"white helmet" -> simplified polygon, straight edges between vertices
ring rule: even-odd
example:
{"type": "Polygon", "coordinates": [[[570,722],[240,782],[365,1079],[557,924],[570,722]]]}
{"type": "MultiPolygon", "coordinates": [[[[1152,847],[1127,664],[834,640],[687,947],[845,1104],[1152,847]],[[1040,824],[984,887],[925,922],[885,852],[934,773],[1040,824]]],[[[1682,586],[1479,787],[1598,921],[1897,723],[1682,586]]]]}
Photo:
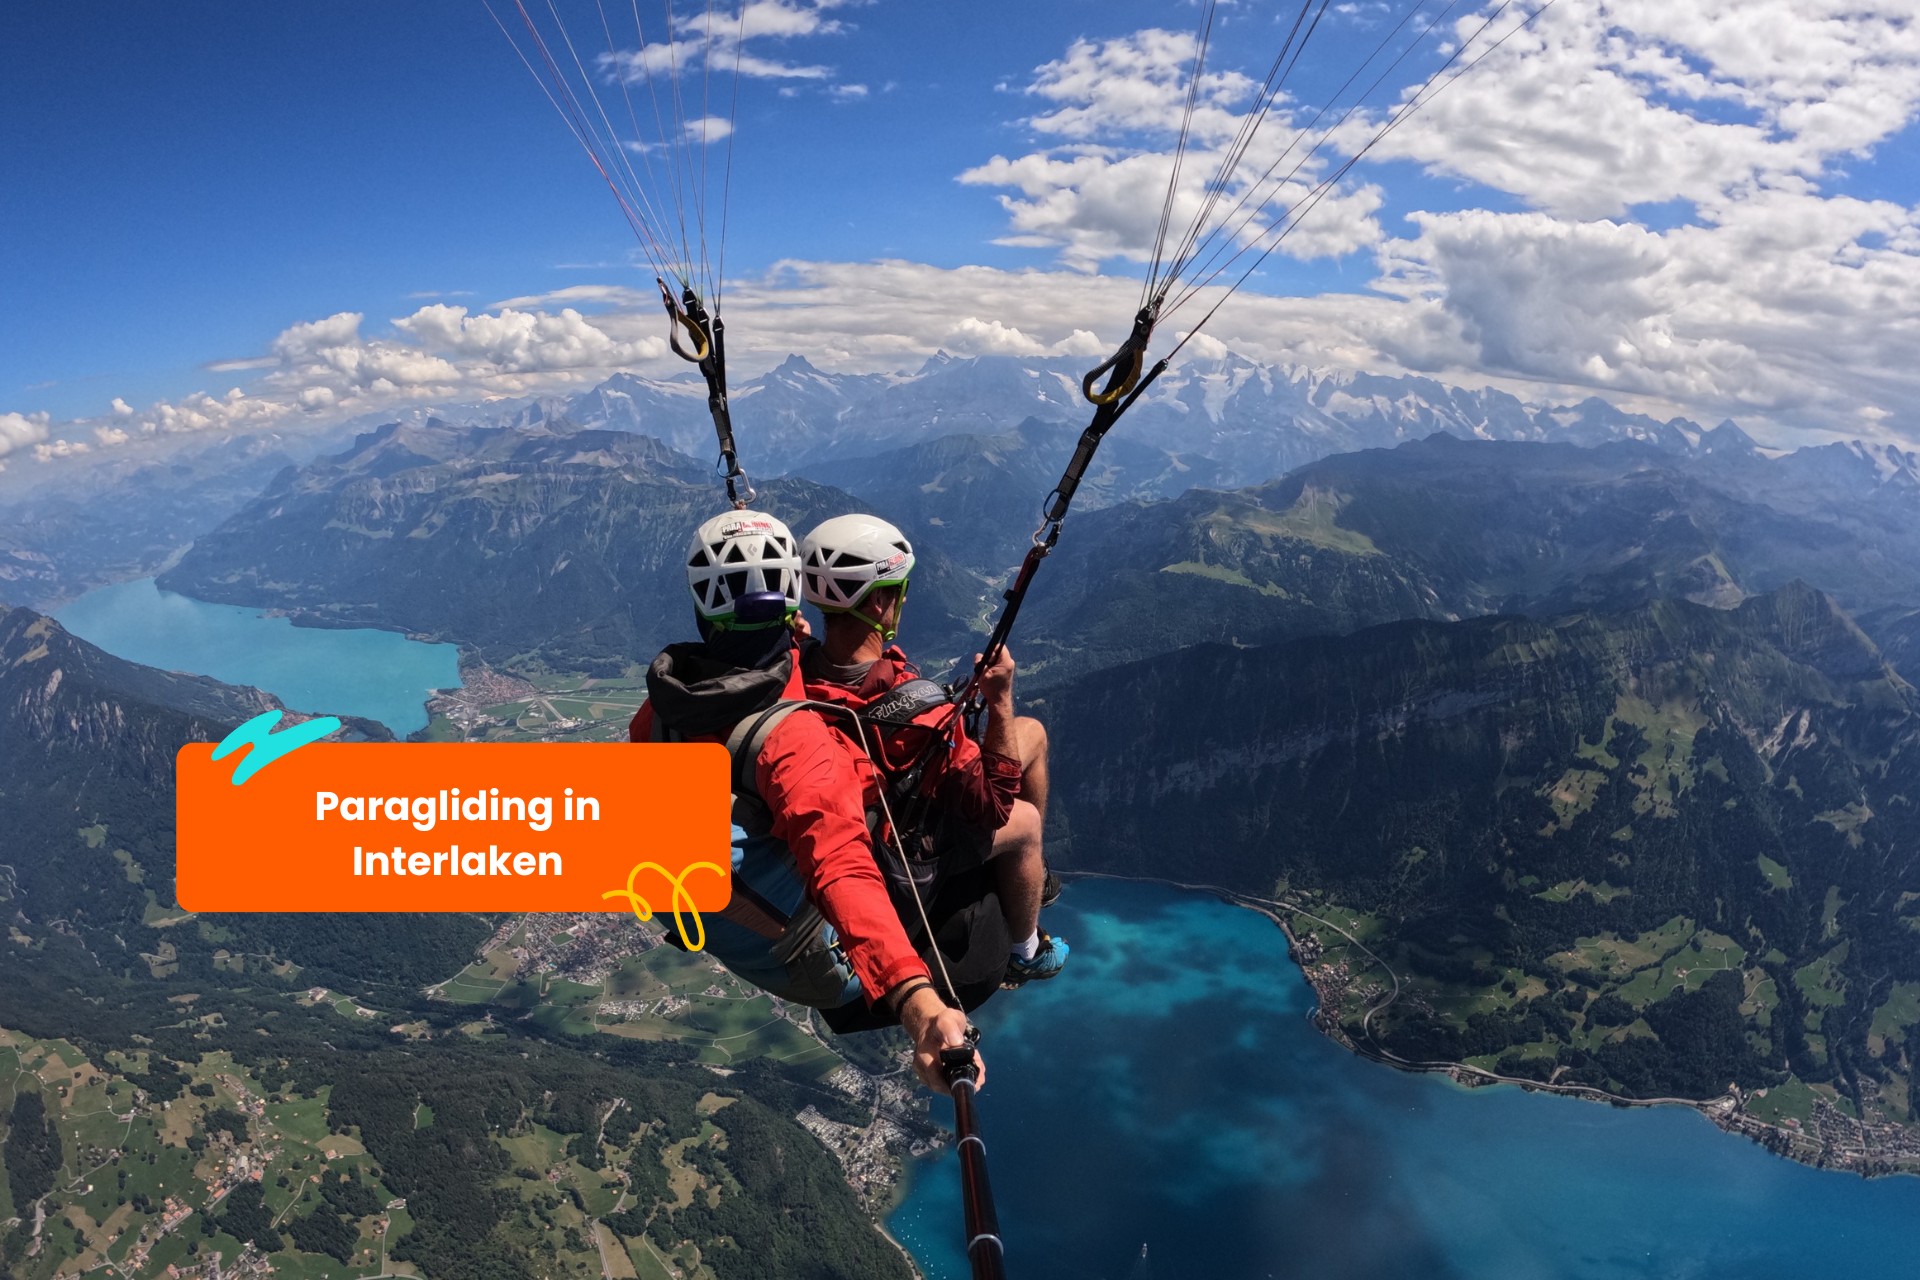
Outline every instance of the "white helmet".
{"type": "Polygon", "coordinates": [[[801,543],[805,600],[827,611],[844,611],[854,609],[875,587],[905,585],[915,564],[912,548],[904,534],[895,526],[876,517],[856,514],[831,518],[812,530],[801,543]]]}
{"type": "Polygon", "coordinates": [[[733,510],[707,520],[695,533],[688,550],[687,575],[699,617],[722,623],[733,621],[738,601],[744,596],[777,593],[784,597],[787,615],[797,610],[800,603],[800,560],[792,534],[783,522],[760,511],[733,510]]]}

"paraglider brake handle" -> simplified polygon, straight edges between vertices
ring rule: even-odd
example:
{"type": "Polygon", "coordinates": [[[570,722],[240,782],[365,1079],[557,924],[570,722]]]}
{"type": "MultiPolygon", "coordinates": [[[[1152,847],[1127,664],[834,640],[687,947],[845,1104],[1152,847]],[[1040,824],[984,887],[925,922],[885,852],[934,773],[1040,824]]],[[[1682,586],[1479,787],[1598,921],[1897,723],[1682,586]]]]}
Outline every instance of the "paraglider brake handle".
{"type": "Polygon", "coordinates": [[[1132,332],[1111,357],[1083,377],[1082,391],[1087,400],[1097,406],[1103,407],[1115,404],[1136,386],[1141,376],[1147,346],[1152,334],[1159,307],[1157,299],[1140,309],[1136,316],[1132,332]],[[1104,376],[1108,376],[1106,386],[1097,390],[1095,384],[1104,376]]]}
{"type": "Polygon", "coordinates": [[[687,361],[696,364],[706,360],[711,352],[711,345],[702,317],[693,313],[699,308],[698,300],[689,289],[686,296],[692,301],[692,307],[683,307],[664,280],[656,277],[665,309],[670,319],[669,342],[674,354],[687,361]],[[690,352],[680,344],[680,328],[685,329],[697,346],[697,351],[690,352]]]}

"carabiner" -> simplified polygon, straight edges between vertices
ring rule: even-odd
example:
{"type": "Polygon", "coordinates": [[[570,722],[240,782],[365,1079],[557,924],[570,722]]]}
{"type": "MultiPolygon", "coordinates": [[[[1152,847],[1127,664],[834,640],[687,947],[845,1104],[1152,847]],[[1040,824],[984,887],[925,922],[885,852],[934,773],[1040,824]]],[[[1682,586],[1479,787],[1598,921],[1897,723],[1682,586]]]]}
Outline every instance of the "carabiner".
{"type": "Polygon", "coordinates": [[[748,475],[731,456],[724,454],[717,460],[715,471],[723,480],[730,500],[736,509],[743,509],[754,501],[758,495],[748,475]],[[738,491],[741,487],[745,490],[744,495],[738,491]],[[736,481],[740,482],[737,488],[736,481]]]}

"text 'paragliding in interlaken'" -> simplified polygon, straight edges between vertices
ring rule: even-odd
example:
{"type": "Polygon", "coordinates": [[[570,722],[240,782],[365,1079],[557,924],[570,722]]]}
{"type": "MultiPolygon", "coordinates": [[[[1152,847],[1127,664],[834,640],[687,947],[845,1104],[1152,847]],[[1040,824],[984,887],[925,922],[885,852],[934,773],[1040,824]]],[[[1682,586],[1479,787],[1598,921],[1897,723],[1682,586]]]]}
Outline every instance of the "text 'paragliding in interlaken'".
{"type": "Polygon", "coordinates": [[[284,749],[264,731],[241,741],[245,753],[208,743],[187,744],[177,754],[178,902],[193,911],[635,911],[718,911],[730,900],[729,757],[718,744],[418,743],[312,742],[284,749]]]}

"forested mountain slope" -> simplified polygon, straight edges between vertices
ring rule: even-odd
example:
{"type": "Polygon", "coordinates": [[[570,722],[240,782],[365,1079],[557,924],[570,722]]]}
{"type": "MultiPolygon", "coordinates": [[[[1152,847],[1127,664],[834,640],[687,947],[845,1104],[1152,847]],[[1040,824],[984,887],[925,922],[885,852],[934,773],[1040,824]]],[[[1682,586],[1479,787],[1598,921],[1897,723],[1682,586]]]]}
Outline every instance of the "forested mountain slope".
{"type": "Polygon", "coordinates": [[[1827,596],[1797,583],[1728,611],[1668,600],[1619,613],[1391,624],[1347,636],[1244,649],[1206,645],[1094,676],[1053,692],[1042,711],[1054,727],[1056,806],[1071,837],[1067,865],[1221,885],[1262,896],[1305,891],[1365,914],[1378,931],[1378,949],[1415,984],[1372,1028],[1405,1058],[1502,1058],[1523,1072],[1693,1098],[1787,1079],[1830,1082],[1857,1105],[1908,1112],[1913,1060],[1905,1043],[1920,972],[1920,702],[1827,596]]]}

